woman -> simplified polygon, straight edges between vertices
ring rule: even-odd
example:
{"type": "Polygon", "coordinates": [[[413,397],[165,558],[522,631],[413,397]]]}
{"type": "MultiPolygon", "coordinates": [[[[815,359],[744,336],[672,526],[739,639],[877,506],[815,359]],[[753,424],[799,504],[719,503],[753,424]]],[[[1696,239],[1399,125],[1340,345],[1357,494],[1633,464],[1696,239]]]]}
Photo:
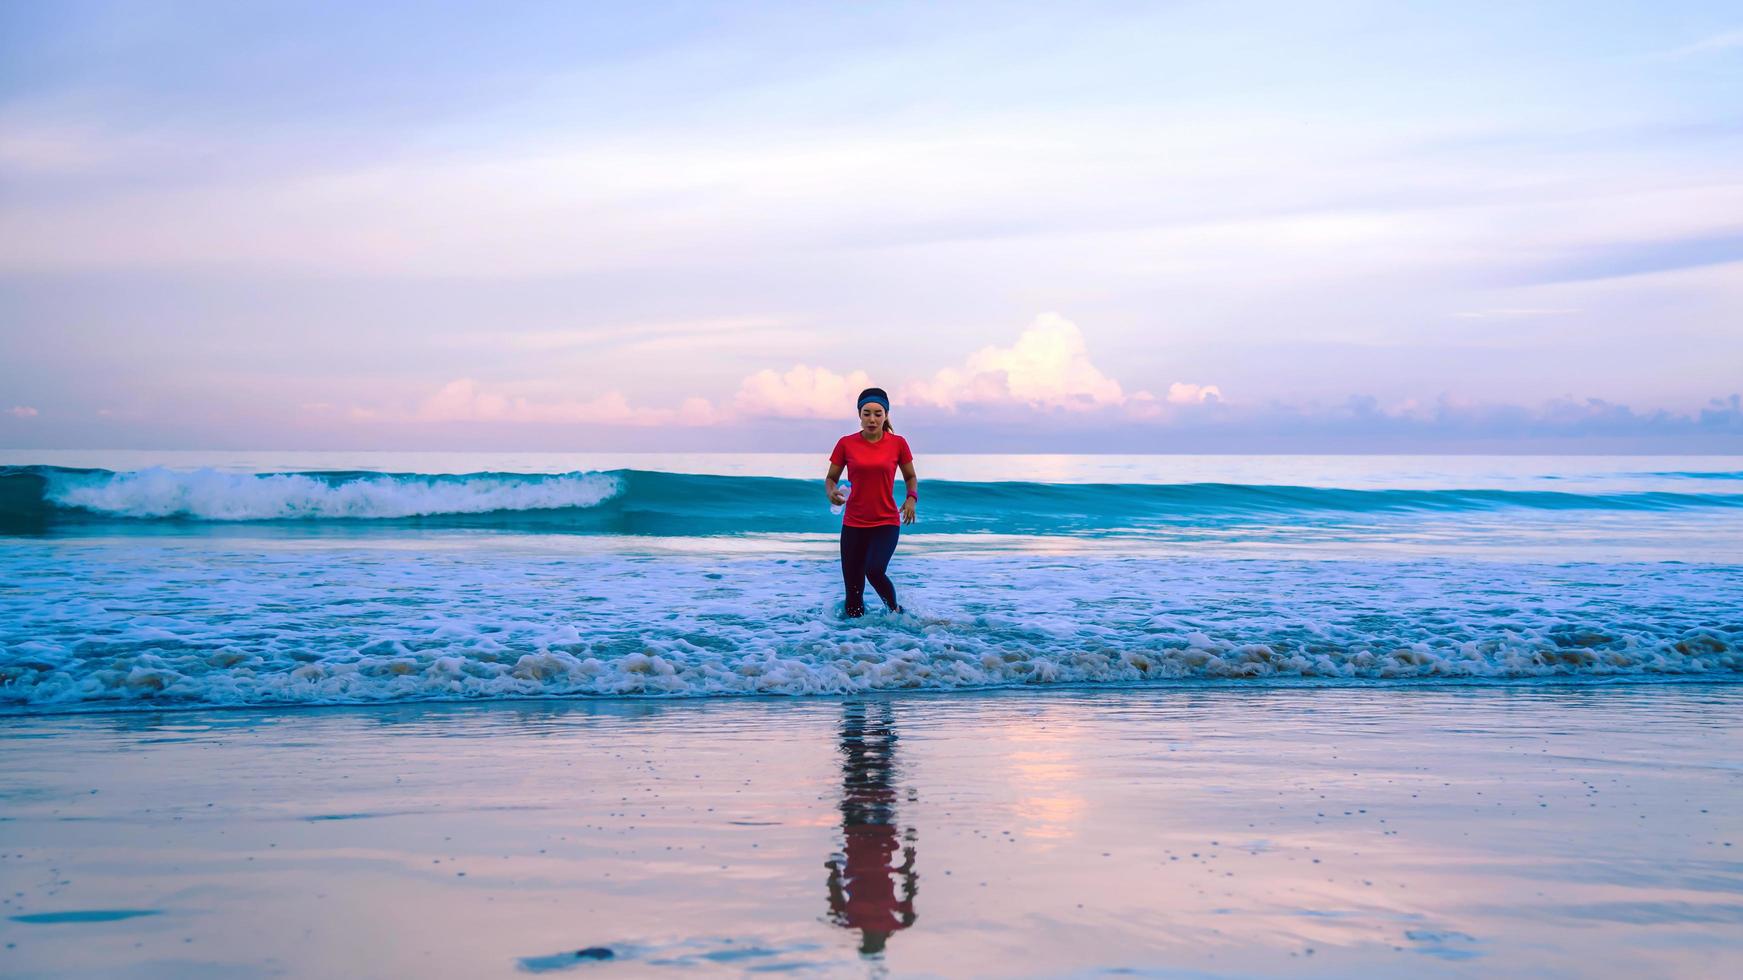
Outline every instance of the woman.
{"type": "Polygon", "coordinates": [[[900,525],[914,523],[917,498],[917,480],[908,443],[889,426],[889,396],[881,388],[868,388],[857,397],[861,431],[841,438],[834,447],[825,481],[826,492],[832,505],[846,503],[841,534],[841,563],[846,590],[845,615],[856,618],[864,614],[864,585],[868,579],[891,612],[901,612],[893,586],[885,571],[899,539],[900,525]],[[893,499],[894,471],[900,466],[906,488],[906,498],[898,512],[893,499]],[[836,484],[845,466],[852,490],[844,495],[836,484]]]}

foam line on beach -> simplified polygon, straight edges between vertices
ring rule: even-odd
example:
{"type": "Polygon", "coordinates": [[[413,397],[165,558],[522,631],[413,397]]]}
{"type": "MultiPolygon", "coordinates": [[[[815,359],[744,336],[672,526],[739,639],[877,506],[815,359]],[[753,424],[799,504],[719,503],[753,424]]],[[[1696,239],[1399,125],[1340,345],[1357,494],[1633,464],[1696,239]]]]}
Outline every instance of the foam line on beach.
{"type": "Polygon", "coordinates": [[[1567,680],[1743,679],[1743,569],[1688,566],[1520,566],[1441,562],[1391,563],[1136,561],[1081,558],[904,561],[900,574],[909,613],[842,620],[831,562],[752,560],[706,564],[685,560],[429,555],[412,564],[391,553],[223,554],[166,551],[138,565],[101,548],[68,552],[46,546],[39,562],[14,564],[29,587],[0,594],[0,700],[15,710],[136,705],[350,704],[398,701],[583,696],[693,697],[955,690],[1024,686],[1306,682],[1344,684],[1567,680]]]}

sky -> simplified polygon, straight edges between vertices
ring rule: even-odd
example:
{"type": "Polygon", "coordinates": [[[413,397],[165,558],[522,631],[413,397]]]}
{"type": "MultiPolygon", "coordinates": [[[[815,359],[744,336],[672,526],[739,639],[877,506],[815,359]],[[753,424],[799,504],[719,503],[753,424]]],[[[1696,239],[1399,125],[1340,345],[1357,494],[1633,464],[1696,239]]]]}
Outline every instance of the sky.
{"type": "Polygon", "coordinates": [[[1732,2],[1546,3],[275,3],[0,3],[0,447],[822,451],[855,426],[854,395],[874,383],[891,391],[893,423],[923,452],[1743,452],[1743,9],[1732,2]]]}

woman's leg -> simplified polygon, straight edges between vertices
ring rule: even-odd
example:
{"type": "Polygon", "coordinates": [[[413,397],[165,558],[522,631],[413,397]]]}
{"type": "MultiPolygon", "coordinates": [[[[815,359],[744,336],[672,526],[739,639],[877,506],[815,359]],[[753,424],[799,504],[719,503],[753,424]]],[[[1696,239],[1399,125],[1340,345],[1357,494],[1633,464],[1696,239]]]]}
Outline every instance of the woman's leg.
{"type": "Polygon", "coordinates": [[[847,616],[854,617],[862,615],[864,611],[864,592],[868,537],[867,532],[874,529],[851,527],[844,524],[841,530],[841,563],[845,589],[844,611],[847,616]]]}
{"type": "Polygon", "coordinates": [[[898,543],[900,530],[899,525],[886,525],[866,530],[870,531],[864,567],[864,577],[868,580],[890,610],[899,611],[895,589],[885,571],[898,543]]]}

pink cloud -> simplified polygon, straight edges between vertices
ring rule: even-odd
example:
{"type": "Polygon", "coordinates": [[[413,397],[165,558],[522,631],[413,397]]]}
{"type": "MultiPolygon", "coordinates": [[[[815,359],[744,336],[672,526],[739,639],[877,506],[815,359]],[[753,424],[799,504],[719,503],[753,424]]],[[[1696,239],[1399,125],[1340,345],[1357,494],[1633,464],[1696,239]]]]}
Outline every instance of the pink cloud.
{"type": "Polygon", "coordinates": [[[1194,383],[1176,382],[1170,385],[1167,394],[1167,401],[1173,404],[1201,404],[1222,401],[1221,389],[1215,385],[1202,385],[1194,383]]]}
{"type": "Polygon", "coordinates": [[[764,369],[744,379],[734,399],[734,406],[741,412],[753,415],[789,418],[837,418],[851,415],[857,394],[872,384],[865,371],[853,371],[845,375],[837,374],[826,368],[796,365],[784,373],[764,369]]]}
{"type": "MultiPolygon", "coordinates": [[[[470,378],[454,379],[427,397],[409,414],[355,407],[350,414],[358,420],[438,422],[559,423],[635,426],[711,426],[739,417],[781,419],[840,419],[852,416],[855,396],[873,382],[863,369],[843,373],[818,365],[796,364],[786,370],[764,369],[742,378],[735,393],[719,405],[701,397],[688,397],[675,407],[633,406],[623,394],[612,390],[585,400],[539,396],[560,387],[548,381],[509,386],[488,386],[470,378]]],[[[1164,419],[1183,407],[1222,403],[1222,391],[1215,385],[1174,381],[1161,399],[1145,389],[1130,393],[1092,361],[1084,335],[1076,324],[1056,314],[1042,314],[1007,346],[987,346],[970,355],[961,366],[939,369],[931,377],[894,386],[895,402],[904,407],[949,413],[978,408],[1011,408],[1142,419],[1164,419]]]]}
{"type": "Polygon", "coordinates": [[[903,402],[952,409],[964,404],[989,403],[1025,404],[1036,407],[1090,410],[1124,404],[1128,400],[1119,382],[1109,377],[1090,360],[1085,339],[1077,325],[1055,313],[1041,315],[1008,347],[988,346],[970,355],[963,367],[941,369],[930,380],[913,382],[900,389],[903,402]]]}

